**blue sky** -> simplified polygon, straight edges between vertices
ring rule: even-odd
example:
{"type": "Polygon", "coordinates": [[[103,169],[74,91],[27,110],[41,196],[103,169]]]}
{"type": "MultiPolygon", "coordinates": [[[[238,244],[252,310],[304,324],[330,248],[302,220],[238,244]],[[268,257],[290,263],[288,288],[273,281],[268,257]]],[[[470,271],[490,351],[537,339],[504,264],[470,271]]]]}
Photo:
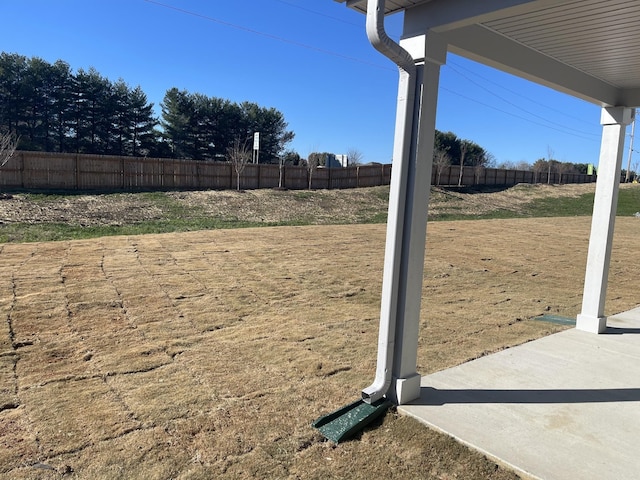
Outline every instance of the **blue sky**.
{"type": "MultiPolygon", "coordinates": [[[[0,0],[1,27],[0,44],[4,52],[40,57],[50,62],[63,59],[75,70],[92,67],[113,81],[122,78],[132,87],[140,85],[157,108],[168,89],[173,87],[239,102],[247,100],[280,110],[297,136],[290,146],[304,157],[316,150],[343,153],[352,148],[362,151],[364,162],[376,161],[386,163],[391,162],[397,86],[397,69],[369,45],[364,30],[364,16],[330,0],[226,0],[0,0]]],[[[441,73],[437,128],[476,142],[493,154],[497,162],[532,162],[547,155],[550,148],[559,161],[597,164],[601,129],[599,107],[450,54],[441,73]]],[[[401,16],[387,19],[387,31],[396,38],[401,34],[401,16]]]]}

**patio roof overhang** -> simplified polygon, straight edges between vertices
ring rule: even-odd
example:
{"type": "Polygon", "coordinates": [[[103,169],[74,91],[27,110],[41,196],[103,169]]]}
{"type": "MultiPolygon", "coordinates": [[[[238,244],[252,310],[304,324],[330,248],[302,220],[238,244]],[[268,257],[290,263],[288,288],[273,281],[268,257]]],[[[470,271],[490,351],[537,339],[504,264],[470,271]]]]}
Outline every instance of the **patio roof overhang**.
{"type": "Polygon", "coordinates": [[[364,400],[372,403],[385,395],[401,405],[419,397],[420,377],[416,370],[422,284],[440,66],[445,63],[448,50],[602,106],[601,122],[603,130],[581,313],[577,315],[576,328],[594,333],[603,333],[606,329],[605,302],[626,126],[633,121],[640,102],[640,0],[334,0],[367,14],[367,34],[373,46],[398,65],[400,73],[384,268],[377,370],[374,383],[362,391],[364,400]],[[399,46],[384,31],[384,16],[404,10],[403,35],[399,46]]]}
{"type": "MultiPolygon", "coordinates": [[[[438,33],[448,45],[449,51],[603,106],[640,107],[640,2],[632,0],[388,0],[384,3],[386,15],[404,11],[403,40],[430,32],[438,33]]],[[[366,12],[366,0],[335,0],[361,12],[366,12]]]]}

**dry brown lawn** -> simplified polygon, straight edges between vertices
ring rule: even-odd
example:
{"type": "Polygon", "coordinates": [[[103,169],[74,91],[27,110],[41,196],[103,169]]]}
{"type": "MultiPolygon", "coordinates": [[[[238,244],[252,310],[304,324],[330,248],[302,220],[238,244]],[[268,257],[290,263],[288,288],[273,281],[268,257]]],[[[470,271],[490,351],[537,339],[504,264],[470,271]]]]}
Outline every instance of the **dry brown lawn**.
{"type": "MultiPolygon", "coordinates": [[[[227,220],[262,223],[346,224],[376,221],[379,213],[386,212],[389,186],[341,190],[285,191],[266,189],[241,191],[219,190],[160,192],[151,195],[128,193],[101,195],[82,194],[58,196],[54,195],[35,196],[16,192],[10,199],[0,200],[0,225],[16,223],[31,224],[56,223],[87,226],[122,226],[144,221],[161,220],[172,214],[171,209],[178,209],[183,217],[203,216],[227,220]],[[159,201],[164,195],[168,201],[159,201]]],[[[465,193],[456,189],[432,188],[429,210],[430,216],[451,215],[474,215],[489,214],[498,210],[520,213],[532,201],[542,198],[576,197],[595,191],[595,183],[562,185],[522,184],[501,191],[465,193]]],[[[622,184],[620,188],[637,188],[637,184],[622,184]]]]}
{"type": "MultiPolygon", "coordinates": [[[[252,478],[313,479],[342,478],[453,479],[515,479],[516,475],[447,438],[393,412],[352,441],[337,446],[323,439],[309,424],[319,416],[356,399],[374,377],[385,229],[384,225],[349,225],[226,230],[0,246],[0,312],[4,319],[0,339],[0,477],[11,479],[170,479],[252,478]]],[[[590,218],[578,218],[437,222],[429,225],[418,371],[426,374],[557,331],[563,327],[531,319],[545,313],[574,317],[580,308],[590,218]]],[[[618,218],[606,313],[610,314],[637,306],[640,283],[634,256],[640,249],[640,219],[618,218]]]]}

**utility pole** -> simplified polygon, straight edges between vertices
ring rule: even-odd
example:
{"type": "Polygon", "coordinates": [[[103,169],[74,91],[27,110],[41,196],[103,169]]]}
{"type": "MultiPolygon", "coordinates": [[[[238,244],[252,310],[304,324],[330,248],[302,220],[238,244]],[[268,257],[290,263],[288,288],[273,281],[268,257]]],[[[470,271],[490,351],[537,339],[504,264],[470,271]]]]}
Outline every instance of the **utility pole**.
{"type": "Polygon", "coordinates": [[[635,125],[636,121],[635,120],[635,115],[632,124],[629,149],[628,157],[628,161],[625,178],[625,183],[631,182],[630,181],[630,173],[631,163],[633,148],[634,139],[635,125]]]}

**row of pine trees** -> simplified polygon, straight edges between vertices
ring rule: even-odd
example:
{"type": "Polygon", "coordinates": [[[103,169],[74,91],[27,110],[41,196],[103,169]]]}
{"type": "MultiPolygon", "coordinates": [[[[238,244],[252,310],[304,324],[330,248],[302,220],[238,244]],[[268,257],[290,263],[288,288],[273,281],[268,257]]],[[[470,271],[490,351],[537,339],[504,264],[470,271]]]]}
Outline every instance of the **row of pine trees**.
{"type": "Polygon", "coordinates": [[[132,88],[122,78],[114,82],[103,76],[93,68],[74,71],[66,62],[59,60],[52,64],[36,57],[31,58],[3,52],[0,56],[0,131],[13,133],[19,137],[19,149],[36,151],[86,153],[127,156],[154,156],[203,160],[225,160],[228,149],[237,141],[246,142],[250,149],[254,132],[261,132],[260,162],[275,162],[295,135],[290,131],[282,113],[273,108],[265,108],[251,102],[235,103],[227,100],[170,88],[161,103],[161,117],[157,118],[154,107],[140,86],[132,88]]]}

